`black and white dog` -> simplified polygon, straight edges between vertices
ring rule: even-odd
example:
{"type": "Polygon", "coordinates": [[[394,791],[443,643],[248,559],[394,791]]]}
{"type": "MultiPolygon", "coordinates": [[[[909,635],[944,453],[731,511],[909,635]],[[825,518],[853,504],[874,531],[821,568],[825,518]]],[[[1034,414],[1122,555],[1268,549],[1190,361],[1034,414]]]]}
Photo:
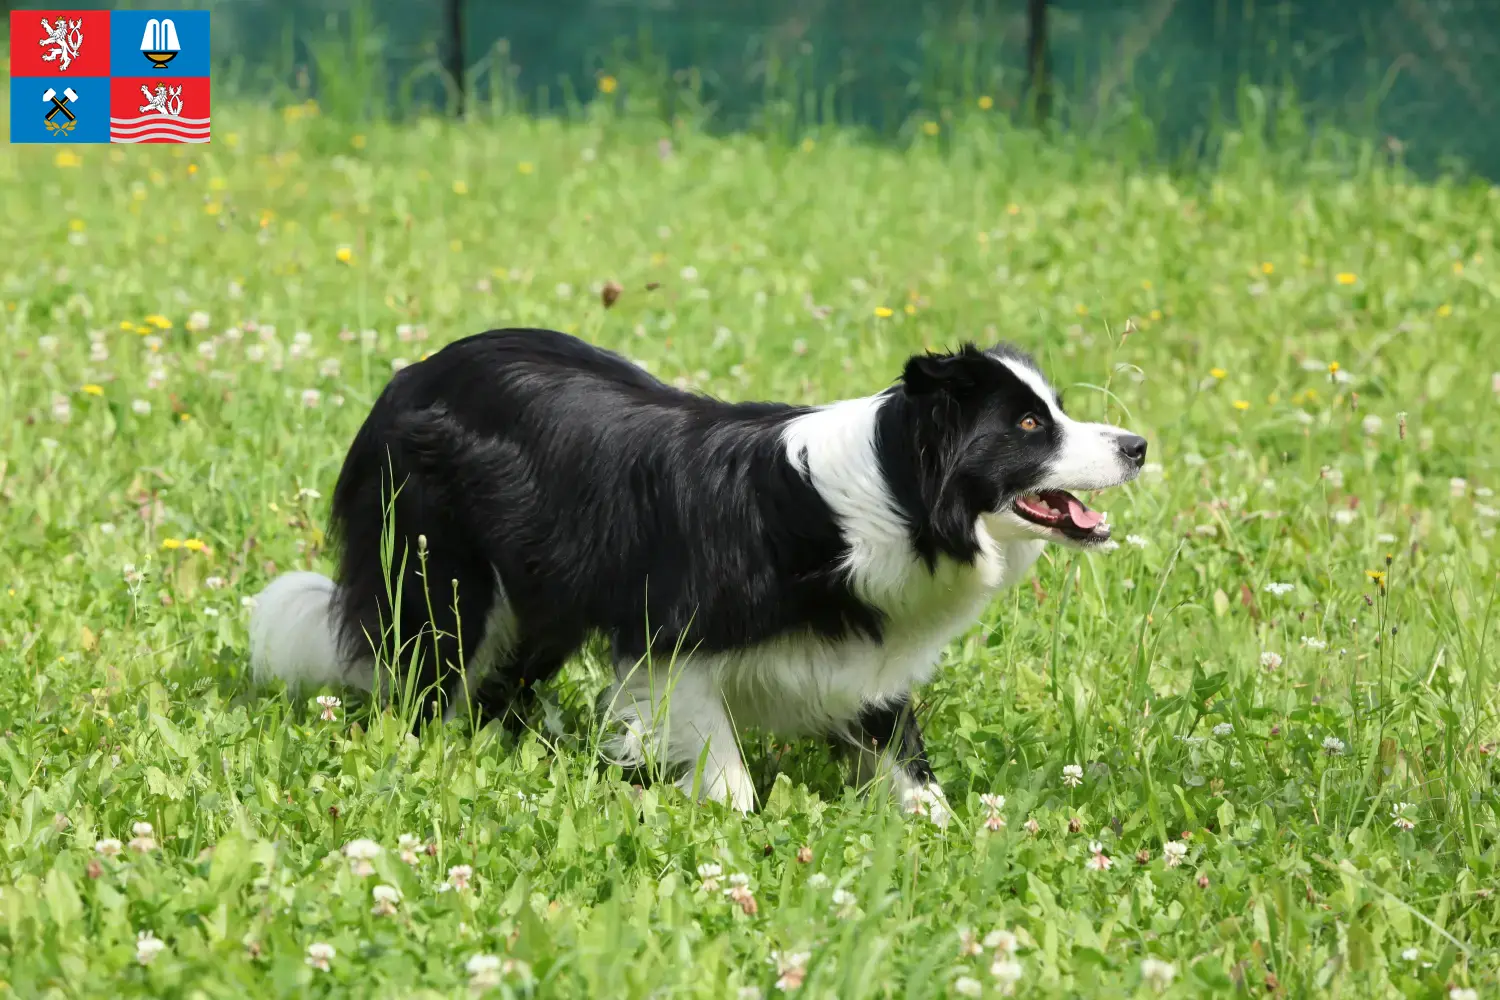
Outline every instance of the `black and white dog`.
{"type": "Polygon", "coordinates": [[[750,725],[785,735],[824,734],[845,741],[863,765],[891,763],[895,793],[946,815],[909,702],[913,687],[928,679],[944,646],[975,623],[996,590],[1019,580],[1050,540],[1088,548],[1109,539],[1104,517],[1067,492],[1108,488],[1133,480],[1145,460],[1147,441],[1110,425],[1073,421],[1031,358],[1009,345],[912,357],[897,384],[872,396],[813,407],[768,403],[727,403],[670,388],[630,361],[555,331],[502,329],[459,340],[393,377],[353,442],[332,497],[332,533],[342,546],[338,583],[308,571],[281,575],[260,595],[250,626],[254,674],[304,684],[378,685],[373,649],[399,628],[403,664],[418,646],[418,687],[435,690],[450,714],[470,697],[484,714],[501,715],[562,666],[592,634],[607,637],[618,672],[606,702],[615,758],[629,765],[652,759],[675,768],[680,786],[745,811],[754,808],[754,789],[737,744],[737,730],[750,725]],[[382,564],[382,535],[389,516],[396,549],[382,564]]]}

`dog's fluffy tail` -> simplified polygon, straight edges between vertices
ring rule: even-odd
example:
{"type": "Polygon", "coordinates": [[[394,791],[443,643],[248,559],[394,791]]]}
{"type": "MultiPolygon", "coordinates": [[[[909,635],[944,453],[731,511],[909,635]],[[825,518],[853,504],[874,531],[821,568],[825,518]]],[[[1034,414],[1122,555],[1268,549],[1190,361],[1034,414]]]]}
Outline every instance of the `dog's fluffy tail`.
{"type": "Polygon", "coordinates": [[[368,663],[351,662],[341,649],[335,616],[338,586],[326,576],[310,572],[294,572],[280,575],[256,597],[249,627],[252,675],[259,684],[278,677],[293,688],[326,685],[352,685],[369,690],[373,677],[368,663]]]}

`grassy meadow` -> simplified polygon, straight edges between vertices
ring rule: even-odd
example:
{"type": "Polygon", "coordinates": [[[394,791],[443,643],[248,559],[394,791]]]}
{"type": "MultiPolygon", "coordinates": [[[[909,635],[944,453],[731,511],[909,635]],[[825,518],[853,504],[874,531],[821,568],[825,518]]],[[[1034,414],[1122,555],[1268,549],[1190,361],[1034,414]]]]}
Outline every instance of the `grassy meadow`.
{"type": "Polygon", "coordinates": [[[0,782],[0,993],[41,996],[1051,997],[1206,996],[1476,997],[1500,992],[1496,685],[1500,344],[1493,326],[1500,283],[1500,189],[1409,176],[1375,156],[1267,148],[1252,135],[1229,136],[1215,162],[1178,176],[1096,146],[1014,130],[979,106],[920,125],[902,148],[866,146],[837,131],[778,145],[584,110],[571,124],[525,119],[348,126],[305,106],[231,105],[207,147],[0,149],[0,782]],[[726,397],[825,401],[879,390],[923,346],[1006,338],[1037,354],[1077,415],[1127,424],[1152,442],[1147,475],[1093,502],[1109,512],[1119,546],[1087,556],[1056,549],[951,649],[922,699],[931,755],[956,814],[946,829],[854,789],[823,745],[745,737],[763,808],[746,818],[596,764],[594,703],[607,667],[585,656],[548,689],[531,734],[425,727],[344,692],[256,690],[247,674],[246,602],[279,570],[330,567],[322,529],[346,444],[392,371],[463,335],[506,325],[550,325],[628,354],[666,379],[726,397]]]}

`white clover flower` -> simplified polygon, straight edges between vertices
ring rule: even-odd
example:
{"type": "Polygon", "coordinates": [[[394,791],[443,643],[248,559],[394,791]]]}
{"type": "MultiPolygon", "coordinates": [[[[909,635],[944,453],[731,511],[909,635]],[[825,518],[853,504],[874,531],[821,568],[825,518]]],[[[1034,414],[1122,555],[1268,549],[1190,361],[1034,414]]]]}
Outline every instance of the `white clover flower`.
{"type": "Polygon", "coordinates": [[[1323,650],[1327,648],[1327,642],[1318,638],[1303,635],[1300,640],[1303,647],[1313,650],[1323,650]]]}
{"type": "Polygon", "coordinates": [[[300,397],[301,403],[304,408],[316,408],[321,404],[322,398],[322,393],[317,388],[308,388],[301,391],[300,397]]]}
{"type": "Polygon", "coordinates": [[[136,945],[136,961],[143,966],[149,965],[166,948],[166,944],[155,936],[151,930],[145,930],[138,933],[136,945]]]}
{"type": "Polygon", "coordinates": [[[1062,780],[1064,785],[1068,787],[1077,787],[1081,785],[1083,780],[1083,772],[1081,766],[1074,764],[1068,764],[1063,767],[1062,772],[1062,780]]]}
{"type": "MultiPolygon", "coordinates": [[[[338,697],[330,695],[320,695],[314,700],[323,709],[320,716],[323,721],[333,721],[336,717],[335,711],[342,704],[338,697]]],[[[377,845],[376,856],[380,852],[377,845]]]]}
{"type": "Polygon", "coordinates": [[[1282,657],[1277,653],[1273,651],[1263,651],[1260,656],[1260,663],[1263,668],[1269,671],[1275,671],[1282,665],[1283,661],[1282,657]]]}
{"type": "Polygon", "coordinates": [[[1211,732],[1215,737],[1224,737],[1232,734],[1234,728],[1231,723],[1225,722],[1214,726],[1211,732]]]}
{"type": "Polygon", "coordinates": [[[787,992],[797,989],[804,983],[806,975],[806,965],[811,955],[807,952],[794,952],[784,954],[778,951],[772,951],[770,958],[777,968],[778,976],[776,983],[777,989],[787,992]]]}
{"type": "Polygon", "coordinates": [[[336,957],[336,952],[333,946],[326,943],[316,942],[307,947],[305,961],[307,965],[325,972],[330,971],[331,961],[336,957]]]}
{"type": "Polygon", "coordinates": [[[1419,958],[1421,953],[1419,948],[1411,947],[1401,951],[1401,958],[1406,961],[1413,962],[1419,958]]]}
{"type": "Polygon", "coordinates": [[[1459,477],[1454,477],[1449,480],[1450,495],[1455,498],[1460,498],[1466,495],[1468,484],[1466,479],[1459,477]]]}
{"type": "Polygon", "coordinates": [[[995,929],[985,936],[983,943],[985,947],[992,950],[997,958],[1014,956],[1018,948],[1019,943],[1015,934],[1005,929],[995,929]]]}
{"type": "Polygon", "coordinates": [[[1162,992],[1169,988],[1175,978],[1177,971],[1174,964],[1149,956],[1141,961],[1140,967],[1142,979],[1148,986],[1157,992],[1162,992]]]}
{"type": "Polygon", "coordinates": [[[698,270],[689,264],[681,269],[680,275],[683,280],[691,282],[697,280],[698,276],[698,270]]]}
{"type": "Polygon", "coordinates": [[[830,884],[830,880],[828,876],[820,871],[811,875],[807,881],[807,886],[812,889],[820,889],[825,888],[830,884]]]}
{"type": "Polygon", "coordinates": [[[105,838],[97,841],[95,847],[96,852],[101,855],[107,857],[115,857],[119,855],[123,849],[123,845],[121,841],[115,838],[105,838]]]}
{"type": "Polygon", "coordinates": [[[133,837],[128,845],[131,850],[140,853],[148,853],[156,848],[157,843],[154,837],[154,831],[152,825],[148,822],[141,821],[134,824],[132,828],[133,837]]]}
{"type": "Polygon", "coordinates": [[[470,887],[473,871],[471,866],[464,864],[451,867],[448,872],[448,883],[454,890],[465,891],[470,887]]]}
{"type": "Polygon", "coordinates": [[[1329,756],[1338,756],[1344,753],[1346,746],[1343,741],[1333,736],[1328,736],[1322,742],[1322,748],[1325,754],[1329,756]]]}
{"type": "Polygon", "coordinates": [[[374,905],[371,912],[376,915],[393,915],[396,911],[401,897],[398,889],[388,884],[376,885],[372,890],[374,905]]]}
{"type": "Polygon", "coordinates": [[[1264,585],[1263,590],[1276,596],[1283,596],[1295,589],[1295,585],[1287,582],[1270,582],[1264,585]]]}
{"type": "Polygon", "coordinates": [[[1348,508],[1341,508],[1334,511],[1331,516],[1335,523],[1341,526],[1347,526],[1353,523],[1357,519],[1358,515],[1356,511],[1348,508]]]}
{"type": "Polygon", "coordinates": [[[1163,846],[1163,857],[1166,867],[1173,868],[1180,866],[1186,858],[1188,851],[1187,845],[1180,841],[1168,841],[1163,846]]]}
{"type": "Polygon", "coordinates": [[[1143,549],[1149,546],[1149,540],[1142,536],[1134,534],[1128,534],[1125,539],[1126,543],[1137,548],[1143,549]]]}
{"type": "Polygon", "coordinates": [[[1478,1000],[1479,996],[1478,991],[1472,988],[1459,987],[1455,985],[1449,989],[1449,1000],[1478,1000]]]}
{"type": "Polygon", "coordinates": [[[983,984],[979,981],[968,976],[960,976],[954,982],[953,987],[956,994],[965,997],[981,997],[983,992],[983,984]]]}
{"type": "Polygon", "coordinates": [[[1023,976],[1023,968],[1019,962],[1011,958],[1005,958],[996,961],[991,965],[990,972],[1001,995],[1011,995],[1023,976]]]}
{"type": "Polygon", "coordinates": [[[1399,830],[1408,831],[1414,828],[1416,824],[1406,813],[1415,808],[1411,803],[1399,802],[1392,805],[1392,825],[1399,830]]]}
{"type": "Polygon", "coordinates": [[[710,862],[698,865],[696,871],[702,882],[701,887],[703,891],[711,893],[718,891],[719,887],[718,879],[723,875],[722,865],[710,862]]]}
{"type": "Polygon", "coordinates": [[[398,850],[401,861],[409,865],[416,865],[419,860],[418,852],[422,845],[421,839],[412,834],[403,832],[398,839],[398,850]]]}
{"type": "Polygon", "coordinates": [[[500,984],[503,962],[499,957],[491,954],[476,954],[469,959],[465,968],[470,977],[471,989],[480,990],[494,987],[500,984]]]}
{"type": "Polygon", "coordinates": [[[1364,417],[1361,423],[1361,430],[1368,436],[1375,436],[1381,431],[1383,424],[1382,419],[1376,415],[1372,414],[1364,417]]]}
{"type": "Polygon", "coordinates": [[[344,855],[349,859],[351,872],[360,877],[366,877],[374,873],[373,860],[383,852],[381,846],[373,840],[361,838],[349,842],[343,849],[344,855]]]}

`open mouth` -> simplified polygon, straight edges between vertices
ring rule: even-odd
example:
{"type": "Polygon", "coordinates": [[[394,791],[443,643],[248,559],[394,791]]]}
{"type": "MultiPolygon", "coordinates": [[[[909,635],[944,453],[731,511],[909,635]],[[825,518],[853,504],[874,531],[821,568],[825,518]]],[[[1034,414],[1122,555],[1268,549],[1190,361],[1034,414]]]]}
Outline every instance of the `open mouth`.
{"type": "Polygon", "coordinates": [[[1019,497],[1012,506],[1016,514],[1027,521],[1059,532],[1069,538],[1081,541],[1103,541],[1109,538],[1109,530],[1102,513],[1093,510],[1070,493],[1060,490],[1049,490],[1019,497]]]}

